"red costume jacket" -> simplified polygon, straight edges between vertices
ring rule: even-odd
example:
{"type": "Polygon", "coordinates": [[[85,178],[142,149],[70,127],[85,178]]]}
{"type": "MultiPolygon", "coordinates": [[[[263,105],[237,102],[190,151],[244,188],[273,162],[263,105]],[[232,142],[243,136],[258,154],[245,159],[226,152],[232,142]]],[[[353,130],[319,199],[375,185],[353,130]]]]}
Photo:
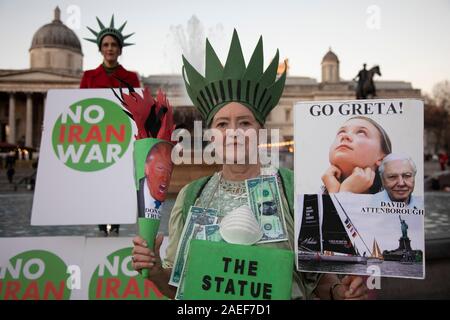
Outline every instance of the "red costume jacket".
{"type": "MultiPolygon", "coordinates": [[[[121,79],[125,81],[135,88],[139,88],[140,84],[136,73],[128,71],[119,65],[115,71],[109,75],[106,72],[102,65],[92,70],[86,70],[83,75],[80,85],[80,88],[117,88],[121,86],[121,84],[114,76],[121,79]]],[[[121,87],[125,87],[123,83],[121,87]]]]}

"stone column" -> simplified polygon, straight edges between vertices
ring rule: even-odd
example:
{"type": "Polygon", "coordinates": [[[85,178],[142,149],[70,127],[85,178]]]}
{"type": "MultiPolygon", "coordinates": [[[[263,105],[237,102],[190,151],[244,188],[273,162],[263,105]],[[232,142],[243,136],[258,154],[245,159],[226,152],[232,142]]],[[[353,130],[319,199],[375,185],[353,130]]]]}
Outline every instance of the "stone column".
{"type": "Polygon", "coordinates": [[[32,94],[30,93],[26,93],[26,129],[25,142],[25,146],[30,147],[34,146],[33,145],[33,113],[32,94]]]}
{"type": "Polygon", "coordinates": [[[8,142],[12,144],[16,144],[16,132],[15,105],[15,101],[14,92],[11,92],[9,98],[9,124],[8,122],[9,129],[8,142]]]}
{"type": "Polygon", "coordinates": [[[47,92],[43,93],[43,102],[42,113],[41,130],[41,139],[42,137],[42,132],[44,129],[44,122],[45,114],[46,104],[47,96],[47,92]]]}

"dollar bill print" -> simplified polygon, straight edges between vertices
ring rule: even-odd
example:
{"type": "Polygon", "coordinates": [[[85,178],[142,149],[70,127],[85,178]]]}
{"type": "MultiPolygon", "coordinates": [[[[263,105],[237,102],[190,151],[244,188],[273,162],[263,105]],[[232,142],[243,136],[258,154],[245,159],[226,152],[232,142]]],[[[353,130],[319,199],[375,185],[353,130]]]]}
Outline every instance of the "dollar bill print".
{"type": "Polygon", "coordinates": [[[192,239],[206,240],[205,225],[195,224],[193,230],[193,234],[191,238],[192,239]]]}
{"type": "Polygon", "coordinates": [[[280,192],[276,176],[262,176],[260,177],[246,180],[246,185],[248,197],[248,204],[260,225],[263,235],[259,243],[286,241],[288,239],[287,234],[280,192]]]}
{"type": "Polygon", "coordinates": [[[196,224],[195,224],[194,228],[194,232],[192,238],[193,239],[212,241],[218,242],[223,240],[219,232],[220,228],[219,224],[202,225],[196,224]]]}
{"type": "Polygon", "coordinates": [[[220,230],[220,226],[217,224],[214,224],[210,225],[205,225],[205,236],[206,240],[211,241],[217,242],[224,241],[221,236],[219,230],[220,230]]]}
{"type": "MultiPolygon", "coordinates": [[[[220,229],[219,224],[213,224],[209,225],[194,225],[194,232],[191,239],[197,239],[217,242],[224,241],[221,236],[219,230],[220,229]]],[[[187,273],[187,264],[186,261],[184,266],[179,284],[176,294],[175,299],[178,300],[183,300],[184,286],[184,280],[187,273]]]]}
{"type": "Polygon", "coordinates": [[[169,284],[174,286],[178,286],[181,279],[189,248],[190,240],[195,236],[202,237],[206,240],[206,235],[202,227],[206,225],[217,224],[218,218],[216,209],[210,208],[207,209],[199,207],[192,206],[189,212],[180,238],[170,279],[169,284]]]}
{"type": "MultiPolygon", "coordinates": [[[[263,177],[247,180],[246,185],[249,205],[259,224],[264,235],[258,243],[276,242],[288,240],[280,194],[276,176],[263,176],[263,177]]],[[[191,239],[199,239],[211,241],[224,241],[221,236],[219,223],[222,217],[218,217],[218,212],[214,209],[207,209],[192,206],[188,215],[179,244],[171,277],[170,284],[178,287],[176,295],[177,300],[183,299],[184,285],[184,279],[187,271],[186,262],[189,249],[189,244],[191,239]]]]}

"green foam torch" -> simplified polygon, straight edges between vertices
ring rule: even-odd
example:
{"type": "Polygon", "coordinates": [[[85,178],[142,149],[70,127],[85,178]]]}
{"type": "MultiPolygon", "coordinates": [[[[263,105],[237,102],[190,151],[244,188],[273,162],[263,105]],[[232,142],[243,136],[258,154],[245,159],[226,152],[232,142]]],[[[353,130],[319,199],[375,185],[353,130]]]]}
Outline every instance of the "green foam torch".
{"type": "MultiPolygon", "coordinates": [[[[123,110],[135,121],[137,128],[137,133],[133,151],[135,183],[137,193],[139,234],[146,242],[149,249],[153,251],[155,246],[155,239],[159,229],[162,210],[168,191],[173,167],[171,156],[173,145],[171,139],[172,133],[175,128],[173,121],[173,111],[164,93],[159,89],[155,100],[151,95],[149,88],[145,88],[140,96],[133,88],[122,80],[117,79],[128,86],[129,94],[125,94],[120,88],[120,97],[113,89],[114,93],[128,111],[123,110]]],[[[145,268],[141,273],[146,280],[149,276],[149,270],[145,268]]]]}

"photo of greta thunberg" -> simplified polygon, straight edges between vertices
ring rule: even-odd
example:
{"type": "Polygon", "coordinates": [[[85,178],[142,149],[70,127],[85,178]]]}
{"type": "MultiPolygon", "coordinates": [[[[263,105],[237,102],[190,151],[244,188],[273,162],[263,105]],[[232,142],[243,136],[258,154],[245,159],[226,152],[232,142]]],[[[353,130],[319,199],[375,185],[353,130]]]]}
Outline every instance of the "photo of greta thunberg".
{"type": "Polygon", "coordinates": [[[339,129],[329,150],[329,159],[330,165],[322,175],[323,191],[328,194],[342,192],[347,192],[367,194],[373,194],[382,191],[382,184],[378,169],[385,156],[391,153],[392,147],[390,138],[384,129],[376,122],[372,119],[362,116],[357,116],[351,118],[343,123],[339,129]]]}

